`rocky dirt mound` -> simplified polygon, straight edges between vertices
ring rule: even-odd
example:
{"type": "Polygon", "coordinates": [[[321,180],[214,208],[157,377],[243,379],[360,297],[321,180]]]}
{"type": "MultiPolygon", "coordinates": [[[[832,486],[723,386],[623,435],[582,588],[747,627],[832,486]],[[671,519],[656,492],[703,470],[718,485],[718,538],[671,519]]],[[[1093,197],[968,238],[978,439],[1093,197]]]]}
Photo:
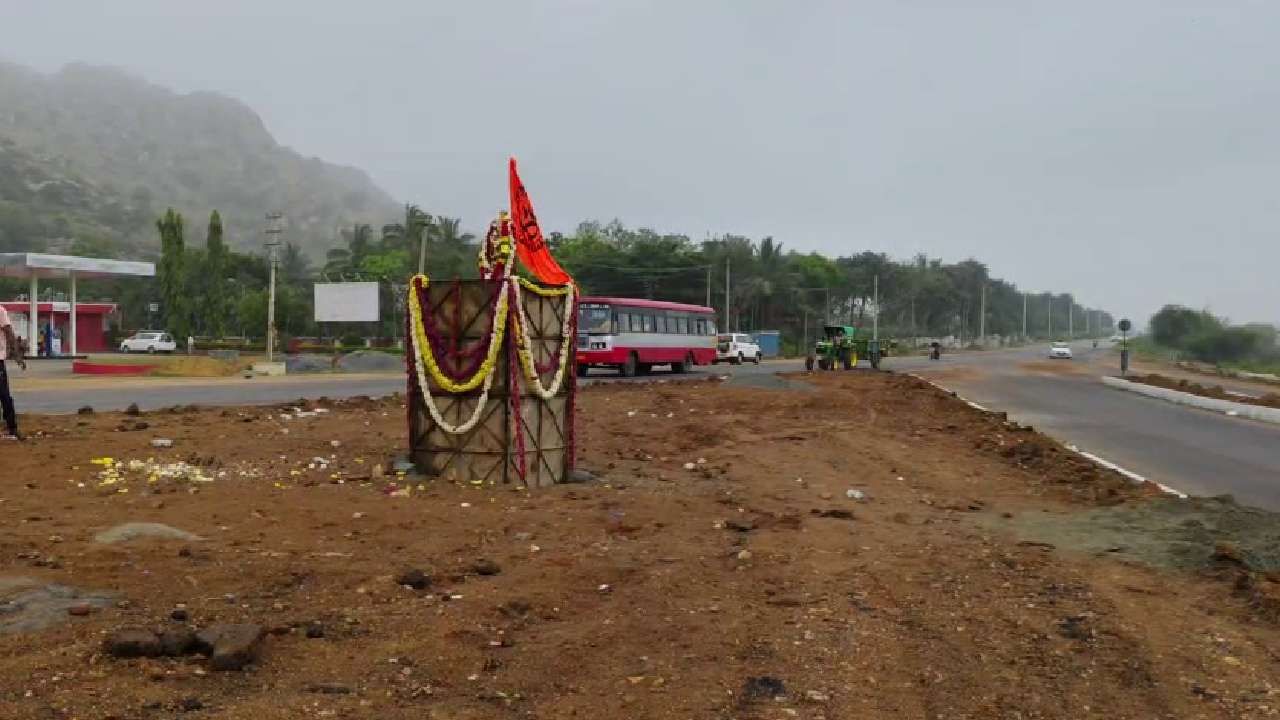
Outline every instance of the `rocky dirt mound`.
{"type": "Polygon", "coordinates": [[[1158,374],[1126,375],[1127,380],[1154,386],[1188,393],[1204,397],[1266,407],[1280,408],[1280,394],[1270,393],[1255,397],[1229,391],[1218,385],[1204,385],[1185,379],[1176,379],[1158,374]]]}
{"type": "Polygon", "coordinates": [[[1144,506],[1143,492],[1106,473],[1088,477],[1048,440],[975,410],[911,377],[845,372],[812,378],[808,392],[784,392],[702,383],[584,388],[577,434],[585,482],[537,490],[449,484],[397,473],[394,461],[405,453],[405,409],[398,398],[139,414],[146,431],[117,432],[124,418],[114,413],[30,419],[37,440],[5,448],[0,497],[7,525],[0,537],[0,576],[110,591],[114,600],[79,609],[44,630],[0,636],[0,718],[23,720],[70,717],[380,718],[929,718],[1244,717],[1276,707],[1278,629],[1255,620],[1267,609],[1268,577],[1254,573],[1233,581],[1058,551],[1014,532],[1017,520],[1144,506]],[[161,523],[201,539],[145,537],[101,545],[94,535],[126,523],[161,523]],[[200,473],[154,473],[196,456],[200,473]],[[171,439],[172,447],[152,447],[153,435],[171,439]]]}

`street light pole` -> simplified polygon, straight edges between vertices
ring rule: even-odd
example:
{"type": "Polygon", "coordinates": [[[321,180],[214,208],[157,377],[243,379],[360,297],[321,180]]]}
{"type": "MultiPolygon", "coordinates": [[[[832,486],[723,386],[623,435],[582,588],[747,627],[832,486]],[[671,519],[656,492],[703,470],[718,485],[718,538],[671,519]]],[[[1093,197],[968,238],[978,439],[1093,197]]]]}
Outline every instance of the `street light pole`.
{"type": "Polygon", "coordinates": [[[873,294],[875,309],[873,316],[873,341],[878,341],[878,321],[880,306],[878,296],[878,273],[873,276],[873,294]]]}
{"type": "Polygon", "coordinates": [[[1028,306],[1028,294],[1024,291],[1023,296],[1024,302],[1023,307],[1022,330],[1023,341],[1026,342],[1028,339],[1027,314],[1028,306]]]}
{"type": "Polygon", "coordinates": [[[276,329],[275,320],[276,279],[278,259],[279,237],[281,233],[279,222],[282,217],[280,212],[273,212],[266,215],[269,225],[265,232],[267,236],[266,246],[268,250],[270,271],[269,288],[268,323],[266,344],[267,358],[268,363],[274,362],[274,345],[276,329]]]}
{"type": "Polygon", "coordinates": [[[985,346],[985,323],[986,319],[985,308],[985,296],[986,286],[985,284],[980,287],[980,317],[979,340],[979,345],[985,346]]]}

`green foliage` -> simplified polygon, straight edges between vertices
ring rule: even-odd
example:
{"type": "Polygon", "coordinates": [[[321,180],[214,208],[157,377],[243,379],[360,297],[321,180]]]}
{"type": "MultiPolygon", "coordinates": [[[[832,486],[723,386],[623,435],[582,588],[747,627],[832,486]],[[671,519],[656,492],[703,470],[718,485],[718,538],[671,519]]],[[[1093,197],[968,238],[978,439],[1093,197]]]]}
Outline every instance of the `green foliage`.
{"type": "Polygon", "coordinates": [[[205,334],[220,337],[225,334],[228,311],[228,300],[227,277],[229,252],[223,238],[223,229],[220,214],[214,209],[209,219],[203,268],[200,274],[204,291],[200,314],[208,318],[205,323],[205,334]]]}
{"type": "Polygon", "coordinates": [[[165,329],[177,338],[184,338],[190,333],[190,299],[188,293],[189,280],[185,244],[183,236],[183,217],[171,208],[156,223],[161,243],[161,258],[157,272],[165,329]]]}
{"type": "Polygon", "coordinates": [[[1206,311],[1198,311],[1175,305],[1166,305],[1151,318],[1148,324],[1152,341],[1156,346],[1177,351],[1195,360],[1217,364],[1267,365],[1280,360],[1280,350],[1276,346],[1277,332],[1274,326],[1257,324],[1234,326],[1206,311]]]}
{"type": "Polygon", "coordinates": [[[1176,305],[1166,305],[1151,318],[1148,324],[1152,336],[1156,343],[1168,347],[1178,349],[1188,349],[1193,339],[1222,331],[1223,322],[1206,311],[1199,311],[1176,305]]]}

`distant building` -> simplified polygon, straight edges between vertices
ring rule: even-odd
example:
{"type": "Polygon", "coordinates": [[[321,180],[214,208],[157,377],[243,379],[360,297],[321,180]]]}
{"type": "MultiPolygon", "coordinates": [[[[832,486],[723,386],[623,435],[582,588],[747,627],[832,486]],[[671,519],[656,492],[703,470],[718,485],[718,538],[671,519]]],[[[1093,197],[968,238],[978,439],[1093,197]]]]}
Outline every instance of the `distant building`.
{"type": "MultiPolygon", "coordinates": [[[[116,316],[117,305],[113,303],[77,303],[76,308],[77,351],[81,353],[106,351],[112,349],[109,340],[110,321],[116,316]]],[[[64,353],[70,352],[70,302],[37,302],[39,331],[43,330],[52,313],[53,327],[62,339],[61,346],[64,353]]],[[[10,315],[15,334],[26,341],[29,329],[28,317],[31,305],[27,300],[0,301],[0,303],[10,315]]],[[[28,348],[34,347],[28,340],[28,348]]]]}

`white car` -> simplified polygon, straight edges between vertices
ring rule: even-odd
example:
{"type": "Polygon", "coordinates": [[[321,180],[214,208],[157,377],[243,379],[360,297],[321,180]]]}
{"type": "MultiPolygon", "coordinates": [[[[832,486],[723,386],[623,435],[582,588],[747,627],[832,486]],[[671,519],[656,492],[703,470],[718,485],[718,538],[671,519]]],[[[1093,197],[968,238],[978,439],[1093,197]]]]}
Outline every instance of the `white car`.
{"type": "Polygon", "coordinates": [[[715,362],[729,362],[733,364],[741,364],[745,361],[751,361],[758,365],[763,357],[759,346],[750,335],[737,333],[722,334],[717,337],[716,356],[715,362]]]}
{"type": "Polygon", "coordinates": [[[138,352],[155,353],[159,352],[168,353],[173,353],[177,347],[176,343],[170,334],[157,332],[139,332],[134,335],[122,341],[119,350],[123,353],[138,352]]]}
{"type": "Polygon", "coordinates": [[[1073,355],[1070,347],[1067,343],[1061,342],[1056,342],[1051,345],[1049,352],[1049,359],[1072,359],[1073,355]]]}

